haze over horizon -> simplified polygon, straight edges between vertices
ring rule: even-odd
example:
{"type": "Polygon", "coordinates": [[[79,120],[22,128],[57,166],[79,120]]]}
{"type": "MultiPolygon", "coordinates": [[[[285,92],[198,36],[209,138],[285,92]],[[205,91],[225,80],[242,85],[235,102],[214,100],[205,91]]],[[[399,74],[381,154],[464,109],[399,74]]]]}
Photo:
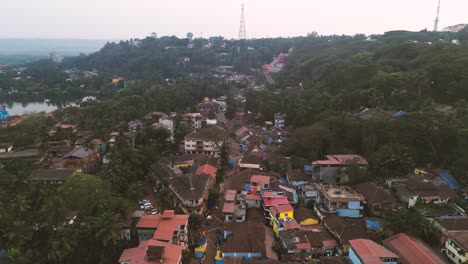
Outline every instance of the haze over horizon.
{"type": "MultiPolygon", "coordinates": [[[[110,39],[114,40],[134,38],[143,38],[153,32],[157,32],[158,36],[173,35],[184,37],[187,32],[193,32],[196,37],[220,36],[228,38],[237,38],[239,26],[241,2],[245,4],[246,29],[248,38],[304,36],[316,30],[320,35],[341,34],[353,35],[358,33],[371,34],[379,34],[392,30],[406,30],[417,31],[425,29],[432,30],[437,7],[437,0],[385,1],[361,0],[354,1],[332,0],[327,1],[311,0],[298,0],[291,2],[260,0],[243,1],[239,0],[230,1],[226,0],[174,0],[170,1],[150,0],[133,1],[129,0],[72,0],[68,1],[50,0],[22,0],[3,3],[5,12],[0,18],[0,23],[10,25],[0,29],[0,38],[47,38],[110,39]]],[[[440,15],[439,29],[452,25],[467,22],[468,0],[442,0],[440,15]]]]}

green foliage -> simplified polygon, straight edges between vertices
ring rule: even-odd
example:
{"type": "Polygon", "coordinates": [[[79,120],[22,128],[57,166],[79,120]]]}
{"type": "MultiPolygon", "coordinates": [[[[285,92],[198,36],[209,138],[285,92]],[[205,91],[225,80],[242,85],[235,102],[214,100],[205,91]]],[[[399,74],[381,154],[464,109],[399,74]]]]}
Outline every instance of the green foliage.
{"type": "Polygon", "coordinates": [[[422,238],[429,243],[434,237],[436,229],[433,223],[425,218],[423,215],[416,211],[404,211],[397,213],[388,213],[385,219],[389,222],[389,227],[393,232],[397,233],[402,232],[418,237],[422,238]]]}
{"type": "Polygon", "coordinates": [[[142,159],[138,154],[129,144],[123,136],[118,136],[115,145],[111,149],[109,157],[109,163],[104,177],[112,184],[112,188],[122,194],[128,194],[130,185],[138,181],[143,181],[145,172],[142,166],[142,159]]]}

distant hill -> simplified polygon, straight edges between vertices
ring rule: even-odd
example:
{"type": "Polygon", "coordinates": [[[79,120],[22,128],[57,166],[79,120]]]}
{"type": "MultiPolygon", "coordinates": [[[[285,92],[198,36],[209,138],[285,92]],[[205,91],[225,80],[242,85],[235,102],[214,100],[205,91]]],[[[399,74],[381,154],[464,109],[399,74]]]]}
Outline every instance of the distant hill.
{"type": "Polygon", "coordinates": [[[107,42],[112,40],[79,39],[0,39],[0,55],[18,55],[41,56],[48,56],[52,52],[57,52],[64,56],[74,56],[78,55],[82,52],[88,54],[100,50],[107,42]]]}

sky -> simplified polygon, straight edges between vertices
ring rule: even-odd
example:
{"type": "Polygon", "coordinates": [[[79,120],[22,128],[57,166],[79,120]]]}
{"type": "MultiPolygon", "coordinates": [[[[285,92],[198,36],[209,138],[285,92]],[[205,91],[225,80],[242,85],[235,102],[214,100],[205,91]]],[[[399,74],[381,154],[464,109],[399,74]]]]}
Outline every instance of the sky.
{"type": "MultiPolygon", "coordinates": [[[[354,35],[358,33],[371,34],[380,34],[390,30],[421,30],[426,28],[432,31],[438,0],[264,0],[0,0],[2,12],[0,21],[0,38],[73,38],[96,39],[118,39],[143,38],[153,32],[157,32],[158,36],[173,35],[184,37],[187,32],[193,32],[195,37],[223,36],[227,38],[237,38],[240,24],[241,3],[245,5],[246,32],[248,38],[304,36],[315,30],[319,35],[342,34],[354,35]]],[[[468,0],[442,0],[440,14],[439,28],[461,23],[468,23],[468,0]]]]}

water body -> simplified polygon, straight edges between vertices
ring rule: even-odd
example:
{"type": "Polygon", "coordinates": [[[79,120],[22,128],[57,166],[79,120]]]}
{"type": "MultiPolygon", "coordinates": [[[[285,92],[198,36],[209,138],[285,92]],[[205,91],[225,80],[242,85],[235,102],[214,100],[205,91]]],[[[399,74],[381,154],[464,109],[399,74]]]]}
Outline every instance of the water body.
{"type": "MultiPolygon", "coordinates": [[[[63,108],[71,106],[79,106],[80,100],[75,101],[71,102],[64,102],[58,103],[52,102],[48,100],[36,102],[15,102],[17,101],[9,102],[1,102],[0,100],[0,105],[6,105],[7,110],[11,116],[16,115],[22,115],[34,113],[44,112],[49,113],[54,111],[60,108],[63,108]]],[[[95,97],[85,97],[81,99],[81,102],[89,100],[95,100],[95,97]]]]}

